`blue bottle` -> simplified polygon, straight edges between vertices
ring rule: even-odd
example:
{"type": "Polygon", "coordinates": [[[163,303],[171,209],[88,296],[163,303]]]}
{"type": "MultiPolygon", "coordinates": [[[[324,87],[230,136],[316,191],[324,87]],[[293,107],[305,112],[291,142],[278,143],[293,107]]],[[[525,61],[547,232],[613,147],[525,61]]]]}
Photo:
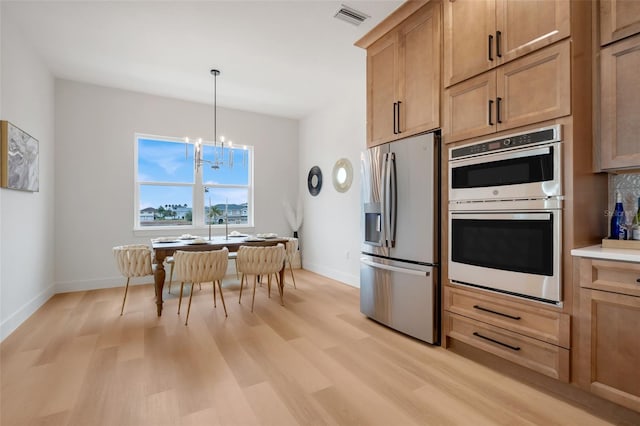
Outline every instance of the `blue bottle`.
{"type": "Polygon", "coordinates": [[[610,239],[617,239],[622,240],[626,239],[625,216],[622,201],[622,197],[620,192],[616,192],[616,202],[614,210],[611,218],[610,235],[610,239]]]}

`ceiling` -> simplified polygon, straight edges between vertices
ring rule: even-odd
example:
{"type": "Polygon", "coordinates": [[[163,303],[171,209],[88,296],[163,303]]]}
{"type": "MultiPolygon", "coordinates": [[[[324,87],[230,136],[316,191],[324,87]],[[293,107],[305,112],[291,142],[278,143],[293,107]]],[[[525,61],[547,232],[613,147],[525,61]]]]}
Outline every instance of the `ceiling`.
{"type": "Polygon", "coordinates": [[[2,0],[3,25],[10,23],[33,46],[56,77],[106,86],[211,104],[213,100],[213,79],[209,70],[216,67],[222,72],[217,81],[218,106],[298,119],[353,93],[349,86],[364,84],[365,51],[352,44],[400,5],[403,1],[309,1],[301,0],[279,1],[69,1],[10,1],[2,0]],[[358,27],[333,17],[342,3],[372,16],[358,27]]]}

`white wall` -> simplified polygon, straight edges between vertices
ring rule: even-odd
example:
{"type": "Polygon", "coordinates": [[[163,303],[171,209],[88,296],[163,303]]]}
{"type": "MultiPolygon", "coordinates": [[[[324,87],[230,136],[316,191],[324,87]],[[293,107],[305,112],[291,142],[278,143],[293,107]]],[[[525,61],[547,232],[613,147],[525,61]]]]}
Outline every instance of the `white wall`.
{"type": "Polygon", "coordinates": [[[52,295],[55,271],[54,262],[54,109],[54,79],[45,66],[25,40],[18,29],[2,15],[1,19],[0,80],[1,120],[7,120],[39,140],[39,192],[33,193],[0,188],[0,340],[4,339],[52,295]]]}
{"type": "MultiPolygon", "coordinates": [[[[118,274],[111,250],[112,246],[137,242],[148,243],[152,234],[147,231],[133,232],[134,200],[134,136],[136,132],[163,136],[211,138],[212,132],[212,106],[58,79],[55,87],[56,145],[56,291],[61,292],[123,285],[123,280],[118,274]]],[[[227,109],[218,107],[218,134],[223,134],[238,144],[254,145],[255,149],[255,228],[249,232],[275,232],[281,235],[292,234],[285,220],[282,202],[284,197],[294,202],[298,192],[298,121],[227,109]]],[[[206,229],[187,231],[206,236],[206,229]]]]}
{"type": "Polygon", "coordinates": [[[352,93],[344,93],[340,102],[326,107],[301,121],[300,126],[300,177],[301,191],[304,195],[304,219],[301,235],[301,244],[303,248],[303,267],[307,269],[359,288],[360,218],[361,183],[360,168],[360,156],[366,146],[366,111],[365,60],[363,51],[361,81],[354,85],[352,93]],[[352,164],[354,174],[352,187],[344,194],[336,191],[332,183],[332,172],[335,162],[341,158],[348,158],[352,164]],[[319,166],[323,175],[323,185],[319,194],[314,197],[310,195],[306,187],[308,172],[313,165],[319,166]]]}

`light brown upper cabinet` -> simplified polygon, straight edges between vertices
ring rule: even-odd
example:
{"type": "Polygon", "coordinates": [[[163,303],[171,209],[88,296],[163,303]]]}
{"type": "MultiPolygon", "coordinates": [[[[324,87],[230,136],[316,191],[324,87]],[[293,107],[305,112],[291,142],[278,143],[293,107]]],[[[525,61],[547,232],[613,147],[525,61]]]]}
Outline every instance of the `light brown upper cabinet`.
{"type": "Polygon", "coordinates": [[[601,96],[600,130],[601,136],[601,169],[613,169],[636,168],[640,167],[640,98],[638,91],[640,84],[640,34],[622,41],[612,44],[601,50],[601,80],[600,84],[601,96]]]}
{"type": "Polygon", "coordinates": [[[444,93],[444,113],[445,143],[453,142],[518,127],[571,114],[570,42],[567,40],[511,62],[494,70],[486,72],[449,88],[444,93]]]}
{"type": "Polygon", "coordinates": [[[511,0],[444,0],[444,87],[450,86],[562,39],[570,35],[570,2],[565,0],[541,0],[533,1],[511,0]]]}
{"type": "Polygon", "coordinates": [[[603,46],[610,43],[635,34],[640,32],[640,1],[636,0],[600,0],[600,42],[603,46]]]}
{"type": "Polygon", "coordinates": [[[367,47],[367,146],[369,147],[440,127],[439,107],[440,103],[440,2],[430,2],[410,16],[391,31],[367,47]]]}

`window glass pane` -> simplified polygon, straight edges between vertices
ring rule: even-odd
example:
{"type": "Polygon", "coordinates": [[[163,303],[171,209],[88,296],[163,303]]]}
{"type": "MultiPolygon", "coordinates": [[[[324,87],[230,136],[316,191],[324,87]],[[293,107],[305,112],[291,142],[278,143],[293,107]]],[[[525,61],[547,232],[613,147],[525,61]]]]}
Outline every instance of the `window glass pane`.
{"type": "Polygon", "coordinates": [[[250,150],[239,148],[234,148],[230,149],[226,146],[223,150],[219,146],[215,148],[209,145],[204,145],[202,151],[204,160],[212,162],[203,164],[203,184],[220,184],[249,185],[249,160],[250,150]]]}
{"type": "Polygon", "coordinates": [[[140,185],[140,226],[167,226],[192,225],[192,186],[150,185],[140,185]]]}
{"type": "Polygon", "coordinates": [[[138,182],[161,182],[194,183],[194,175],[193,145],[184,143],[140,138],[138,141],[138,182]]]}
{"type": "Polygon", "coordinates": [[[215,188],[207,187],[205,190],[205,206],[204,211],[205,223],[220,224],[225,224],[225,216],[230,224],[248,224],[248,196],[249,192],[247,188],[215,188]]]}

